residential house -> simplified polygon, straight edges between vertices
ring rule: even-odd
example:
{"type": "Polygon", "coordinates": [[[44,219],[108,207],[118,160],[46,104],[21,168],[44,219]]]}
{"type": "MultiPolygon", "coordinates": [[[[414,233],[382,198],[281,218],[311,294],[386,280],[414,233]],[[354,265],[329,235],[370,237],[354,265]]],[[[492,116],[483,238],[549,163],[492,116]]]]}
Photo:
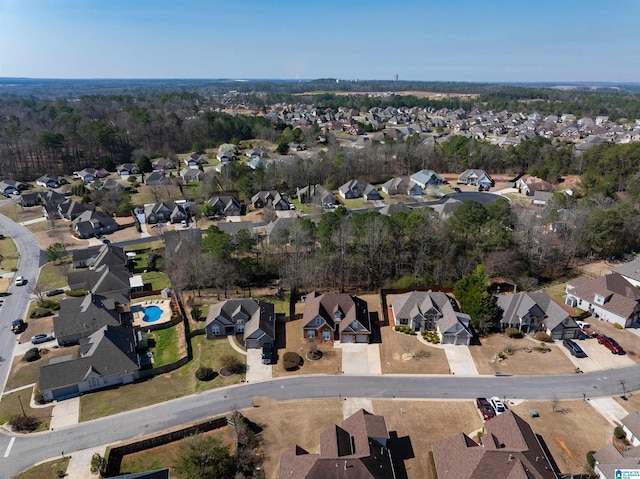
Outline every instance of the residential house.
{"type": "Polygon", "coordinates": [[[271,191],[260,191],[251,198],[251,204],[253,208],[258,209],[270,206],[277,210],[282,211],[290,209],[290,204],[286,198],[280,192],[273,190],[271,191]]]}
{"type": "Polygon", "coordinates": [[[134,330],[115,325],[105,325],[80,340],[80,357],[74,360],[70,356],[54,359],[48,365],[40,367],[39,388],[46,401],[59,400],[76,396],[89,391],[131,383],[139,377],[140,360],[136,351],[136,344],[134,330]]]}
{"type": "Polygon", "coordinates": [[[635,411],[630,413],[619,421],[629,443],[630,443],[623,452],[611,442],[594,454],[595,463],[594,467],[594,471],[599,479],[617,479],[622,476],[617,475],[616,471],[625,469],[634,470],[640,469],[640,427],[640,411],[635,411]]]}
{"type": "Polygon", "coordinates": [[[346,199],[350,199],[362,197],[366,200],[380,200],[381,196],[374,186],[364,181],[357,179],[353,179],[342,185],[339,189],[339,195],[346,199]]]}
{"type": "Polygon", "coordinates": [[[111,266],[125,266],[129,263],[127,255],[121,247],[110,244],[103,244],[98,246],[93,246],[81,249],[76,249],[72,250],[72,261],[75,268],[84,268],[93,267],[94,269],[104,264],[111,266]]]}
{"type": "Polygon", "coordinates": [[[68,274],[68,282],[71,290],[83,290],[88,293],[105,297],[109,296],[115,298],[117,294],[120,303],[124,304],[129,302],[128,297],[131,285],[130,280],[131,274],[125,265],[117,265],[101,264],[97,267],[95,264],[88,268],[73,271],[68,274]]]}
{"type": "Polygon", "coordinates": [[[145,185],[150,186],[156,186],[171,185],[171,179],[165,175],[165,171],[155,171],[145,176],[144,181],[145,185]]]}
{"type": "MultiPolygon", "coordinates": [[[[86,211],[96,208],[92,205],[86,205],[82,203],[77,202],[67,197],[65,200],[57,205],[55,218],[56,217],[64,219],[71,221],[75,220],[76,218],[86,211]]],[[[45,213],[49,213],[47,209],[45,209],[45,213]]],[[[52,219],[49,216],[48,219],[52,219]]]]}
{"type": "Polygon", "coordinates": [[[510,409],[486,422],[480,444],[463,432],[433,445],[432,450],[437,477],[441,479],[505,478],[539,479],[559,479],[552,464],[552,458],[548,457],[537,436],[529,424],[510,409]]]}
{"type": "Polygon", "coordinates": [[[216,156],[219,162],[224,164],[228,163],[237,159],[237,158],[233,150],[225,150],[220,152],[218,152],[217,156],[216,156]]]}
{"type": "Polygon", "coordinates": [[[108,176],[108,171],[107,173],[104,169],[87,168],[73,173],[75,176],[81,179],[86,183],[92,182],[96,179],[101,178],[108,176]]]}
{"type": "Polygon", "coordinates": [[[6,196],[13,195],[18,195],[22,191],[28,189],[28,185],[24,183],[15,180],[9,179],[5,179],[0,182],[0,193],[6,196]]]}
{"type": "Polygon", "coordinates": [[[257,170],[255,169],[261,168],[265,169],[269,167],[270,163],[269,161],[265,159],[260,157],[261,158],[253,158],[246,164],[253,170],[257,170]]]}
{"type": "Polygon", "coordinates": [[[251,237],[256,238],[259,230],[264,230],[265,224],[264,222],[238,221],[230,221],[226,222],[220,222],[216,225],[219,230],[234,237],[241,231],[245,230],[251,237]]]}
{"type": "Polygon", "coordinates": [[[410,213],[413,208],[407,205],[402,202],[390,204],[383,207],[379,210],[380,214],[391,216],[399,212],[410,213]]]}
{"type": "Polygon", "coordinates": [[[204,172],[197,168],[185,168],[180,171],[180,175],[185,183],[196,181],[201,181],[204,176],[204,172]]]}
{"type": "Polygon", "coordinates": [[[172,223],[178,223],[189,218],[187,213],[181,204],[170,201],[166,201],[164,202],[160,202],[153,204],[148,204],[144,206],[145,221],[150,224],[171,222],[172,223]]]}
{"type": "Polygon", "coordinates": [[[176,169],[176,164],[171,160],[163,158],[158,159],[152,162],[152,166],[154,171],[162,171],[176,169]]]}
{"type": "Polygon", "coordinates": [[[617,268],[613,269],[613,272],[621,275],[631,284],[636,287],[640,287],[640,257],[636,257],[636,258],[629,262],[625,263],[617,268]]]}
{"type": "Polygon", "coordinates": [[[36,205],[40,203],[40,192],[34,192],[32,193],[25,193],[20,196],[17,201],[22,207],[31,207],[36,205]]]}
{"type": "Polygon", "coordinates": [[[215,196],[206,201],[211,206],[213,210],[213,215],[222,216],[240,216],[242,212],[242,206],[238,200],[231,196],[215,196]]]}
{"type": "Polygon", "coordinates": [[[542,191],[536,190],[538,191],[534,191],[533,197],[532,204],[538,206],[546,206],[549,201],[553,198],[554,194],[552,191],[542,191]]]}
{"type": "Polygon", "coordinates": [[[202,155],[197,153],[193,153],[184,159],[184,162],[187,168],[194,169],[198,169],[200,165],[203,165],[207,163],[207,158],[202,155]]]}
{"type": "Polygon", "coordinates": [[[468,315],[461,312],[454,298],[442,292],[424,291],[414,291],[392,296],[391,308],[395,325],[407,326],[416,331],[424,330],[437,332],[442,344],[469,345],[473,334],[470,328],[470,319],[468,315]]]}
{"type": "Polygon", "coordinates": [[[207,339],[214,339],[229,335],[242,334],[245,348],[260,348],[264,344],[273,344],[275,340],[275,328],[276,318],[273,304],[253,299],[228,299],[211,307],[206,319],[205,328],[207,339]]]}
{"type": "Polygon", "coordinates": [[[544,331],[555,340],[572,339],[580,336],[581,330],[577,323],[561,306],[556,303],[543,291],[538,291],[530,293],[524,292],[514,294],[500,295],[496,297],[499,310],[499,325],[502,332],[508,328],[514,328],[525,333],[531,332],[544,331]]]}
{"type": "Polygon", "coordinates": [[[39,186],[51,188],[57,188],[62,185],[67,183],[67,180],[63,177],[57,175],[51,174],[46,174],[36,179],[36,184],[39,186]]]}
{"type": "Polygon", "coordinates": [[[75,218],[72,223],[72,226],[78,237],[84,239],[105,234],[111,233],[118,230],[118,225],[112,217],[102,212],[91,210],[86,210],[75,218]]]}
{"type": "Polygon", "coordinates": [[[524,175],[516,181],[515,186],[521,194],[525,194],[529,196],[533,195],[535,191],[544,191],[553,192],[553,186],[549,183],[539,178],[529,175],[524,175]]]}
{"type": "Polygon", "coordinates": [[[480,169],[468,169],[459,175],[458,180],[458,184],[462,184],[480,186],[484,186],[491,187],[495,184],[492,178],[484,170],[480,169]]]}
{"type": "Polygon", "coordinates": [[[608,322],[616,323],[625,328],[638,326],[640,322],[640,290],[619,273],[614,272],[610,274],[593,279],[589,278],[578,278],[568,281],[566,287],[566,304],[573,307],[578,307],[592,312],[592,316],[608,322]]]}
{"type": "Polygon", "coordinates": [[[132,163],[126,163],[119,166],[116,170],[118,174],[121,178],[126,178],[132,175],[136,175],[141,173],[140,169],[136,165],[132,163]]]}
{"type": "Polygon", "coordinates": [[[310,453],[296,444],[281,454],[278,475],[278,479],[394,479],[407,477],[401,462],[395,461],[396,450],[392,454],[390,437],[384,417],[371,414],[364,409],[360,409],[337,425],[330,428],[320,434],[320,446],[316,452],[310,453]]]}
{"type": "Polygon", "coordinates": [[[120,307],[125,301],[119,294],[112,297],[90,294],[80,297],[71,297],[62,301],[58,316],[53,318],[54,335],[59,345],[64,346],[77,344],[81,338],[85,338],[107,325],[112,326],[122,326],[122,315],[125,311],[120,307]]]}
{"type": "Polygon", "coordinates": [[[422,195],[422,188],[407,176],[396,177],[389,180],[382,185],[382,191],[390,195],[402,195],[417,196],[422,195]]]}
{"type": "Polygon", "coordinates": [[[289,243],[291,227],[298,222],[298,217],[279,217],[265,225],[264,230],[268,243],[285,244],[289,243]]]}
{"type": "Polygon", "coordinates": [[[67,200],[65,196],[52,190],[47,191],[38,193],[38,201],[42,204],[44,217],[48,219],[52,219],[60,217],[58,210],[59,205],[67,200]]]}
{"type": "Polygon", "coordinates": [[[411,175],[410,178],[412,180],[422,188],[426,188],[428,186],[435,186],[445,184],[447,181],[432,170],[423,169],[411,175]]]}
{"type": "Polygon", "coordinates": [[[316,338],[325,341],[338,341],[344,343],[368,343],[372,328],[367,302],[353,295],[330,293],[321,294],[314,292],[306,295],[302,324],[304,339],[312,339],[316,338]]]}
{"type": "Polygon", "coordinates": [[[244,153],[246,156],[252,159],[261,159],[266,156],[265,152],[261,150],[256,148],[253,148],[244,153]]]}
{"type": "Polygon", "coordinates": [[[429,204],[429,207],[435,211],[442,219],[446,219],[450,217],[456,209],[462,205],[463,201],[450,197],[446,196],[437,203],[429,204]]]}
{"type": "Polygon", "coordinates": [[[324,207],[337,205],[338,201],[333,194],[321,185],[317,184],[301,188],[297,188],[297,193],[298,199],[305,204],[307,198],[308,202],[313,204],[320,205],[324,207]]]}
{"type": "Polygon", "coordinates": [[[622,418],[620,421],[623,429],[626,434],[626,439],[628,439],[632,446],[635,447],[640,446],[640,411],[635,411],[622,418]]]}

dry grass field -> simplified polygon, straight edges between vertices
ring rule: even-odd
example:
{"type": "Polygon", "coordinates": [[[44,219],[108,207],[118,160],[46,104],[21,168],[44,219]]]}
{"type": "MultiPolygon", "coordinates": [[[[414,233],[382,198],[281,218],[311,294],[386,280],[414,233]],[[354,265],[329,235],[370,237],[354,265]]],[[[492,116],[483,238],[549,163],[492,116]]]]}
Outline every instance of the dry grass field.
{"type": "Polygon", "coordinates": [[[380,346],[380,361],[383,374],[449,374],[449,365],[444,349],[426,346],[418,340],[417,336],[412,336],[395,331],[392,326],[383,326],[381,330],[382,342],[380,346]]]}
{"type": "Polygon", "coordinates": [[[536,375],[569,374],[575,372],[575,367],[567,357],[558,349],[557,343],[548,345],[551,351],[542,353],[536,349],[539,343],[526,338],[518,339],[513,339],[501,334],[493,334],[481,339],[482,347],[473,346],[469,348],[479,374],[493,374],[497,371],[504,373],[516,375],[536,375]],[[507,355],[503,361],[496,360],[496,356],[507,347],[512,348],[513,355],[507,355]],[[524,351],[526,347],[531,348],[531,352],[524,351]]]}

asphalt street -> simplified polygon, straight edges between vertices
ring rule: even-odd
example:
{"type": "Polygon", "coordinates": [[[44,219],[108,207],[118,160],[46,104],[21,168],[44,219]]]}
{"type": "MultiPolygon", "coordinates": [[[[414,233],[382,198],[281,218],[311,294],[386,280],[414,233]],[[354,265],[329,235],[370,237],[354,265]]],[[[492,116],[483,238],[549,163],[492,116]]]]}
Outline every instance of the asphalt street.
{"type": "Polygon", "coordinates": [[[625,381],[626,391],[640,390],[640,366],[625,368],[596,373],[559,376],[470,377],[452,376],[365,376],[304,376],[279,379],[261,383],[248,383],[209,391],[54,431],[17,437],[11,442],[13,436],[4,433],[0,435],[0,478],[9,477],[37,462],[74,451],[135,438],[231,411],[252,406],[252,398],[265,396],[280,400],[362,397],[372,398],[441,399],[459,399],[495,396],[508,399],[562,399],[605,396],[622,394],[621,380],[625,381]]]}
{"type": "Polygon", "coordinates": [[[11,322],[16,319],[24,317],[29,304],[30,296],[37,281],[40,267],[44,262],[43,253],[38,242],[31,232],[25,227],[15,223],[7,217],[0,215],[0,233],[12,238],[16,244],[20,253],[18,265],[18,270],[14,275],[21,275],[27,279],[28,283],[23,286],[16,286],[13,281],[5,296],[3,304],[0,308],[0,385],[3,389],[7,379],[15,346],[17,342],[17,336],[10,331],[11,322]]]}

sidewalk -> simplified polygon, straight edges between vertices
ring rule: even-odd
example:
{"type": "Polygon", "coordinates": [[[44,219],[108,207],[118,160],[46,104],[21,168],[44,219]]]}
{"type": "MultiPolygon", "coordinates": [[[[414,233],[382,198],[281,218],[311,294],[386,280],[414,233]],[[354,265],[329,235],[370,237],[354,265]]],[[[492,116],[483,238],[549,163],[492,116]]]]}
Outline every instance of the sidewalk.
{"type": "MultiPolygon", "coordinates": [[[[94,454],[97,453],[104,457],[106,450],[106,446],[101,446],[97,447],[73,452],[73,454],[69,455],[70,459],[66,472],[66,479],[85,479],[97,476],[91,474],[91,459],[94,454]]],[[[62,454],[65,451],[61,451],[62,454]]]]}

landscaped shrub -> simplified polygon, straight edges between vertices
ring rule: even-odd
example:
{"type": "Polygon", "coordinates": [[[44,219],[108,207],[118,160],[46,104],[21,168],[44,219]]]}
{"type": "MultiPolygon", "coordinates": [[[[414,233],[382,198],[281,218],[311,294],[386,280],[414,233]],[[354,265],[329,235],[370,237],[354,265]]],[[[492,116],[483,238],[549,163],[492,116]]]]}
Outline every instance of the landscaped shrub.
{"type": "Polygon", "coordinates": [[[39,301],[37,304],[39,308],[58,310],[60,309],[60,303],[57,301],[49,299],[44,299],[46,300],[39,301]]]}
{"type": "Polygon", "coordinates": [[[302,359],[297,353],[293,352],[285,352],[283,356],[283,363],[285,370],[289,371],[294,370],[300,366],[302,359]]]}
{"type": "Polygon", "coordinates": [[[85,293],[83,289],[78,289],[80,290],[65,290],[65,294],[68,296],[73,297],[80,297],[85,295],[85,293]]]}
{"type": "Polygon", "coordinates": [[[510,338],[521,338],[525,335],[521,331],[516,328],[508,328],[505,330],[505,334],[510,338]]]}
{"type": "Polygon", "coordinates": [[[215,373],[212,368],[208,367],[201,367],[196,371],[195,375],[198,380],[203,381],[209,381],[215,378],[215,373]]]}
{"type": "Polygon", "coordinates": [[[626,436],[626,434],[621,426],[617,426],[616,428],[615,426],[613,433],[615,438],[619,439],[620,440],[624,439],[626,436]]]}
{"type": "Polygon", "coordinates": [[[21,432],[32,432],[36,430],[40,425],[40,421],[38,418],[30,416],[15,416],[8,422],[14,431],[21,432]]]}
{"type": "Polygon", "coordinates": [[[38,348],[31,348],[26,352],[24,356],[24,360],[28,362],[32,362],[40,359],[40,353],[38,348]]]}
{"type": "Polygon", "coordinates": [[[49,309],[40,308],[36,308],[31,312],[30,317],[33,318],[37,318],[49,316],[53,314],[53,312],[49,309]]]}
{"type": "Polygon", "coordinates": [[[539,341],[546,342],[550,342],[553,340],[552,339],[548,333],[541,331],[535,333],[534,338],[539,341]]]}
{"type": "Polygon", "coordinates": [[[398,325],[397,325],[394,327],[395,331],[400,331],[402,328],[402,326],[398,325]]]}
{"type": "Polygon", "coordinates": [[[245,371],[246,367],[245,365],[239,358],[232,354],[226,354],[221,359],[221,363],[224,369],[226,369],[231,372],[235,374],[239,374],[245,371]]]}
{"type": "Polygon", "coordinates": [[[614,323],[614,328],[622,330],[623,328],[623,326],[618,323],[614,323]]]}
{"type": "Polygon", "coordinates": [[[596,458],[592,456],[597,452],[595,451],[590,451],[588,452],[587,453],[587,464],[589,464],[589,467],[592,467],[596,465],[596,458]]]}

